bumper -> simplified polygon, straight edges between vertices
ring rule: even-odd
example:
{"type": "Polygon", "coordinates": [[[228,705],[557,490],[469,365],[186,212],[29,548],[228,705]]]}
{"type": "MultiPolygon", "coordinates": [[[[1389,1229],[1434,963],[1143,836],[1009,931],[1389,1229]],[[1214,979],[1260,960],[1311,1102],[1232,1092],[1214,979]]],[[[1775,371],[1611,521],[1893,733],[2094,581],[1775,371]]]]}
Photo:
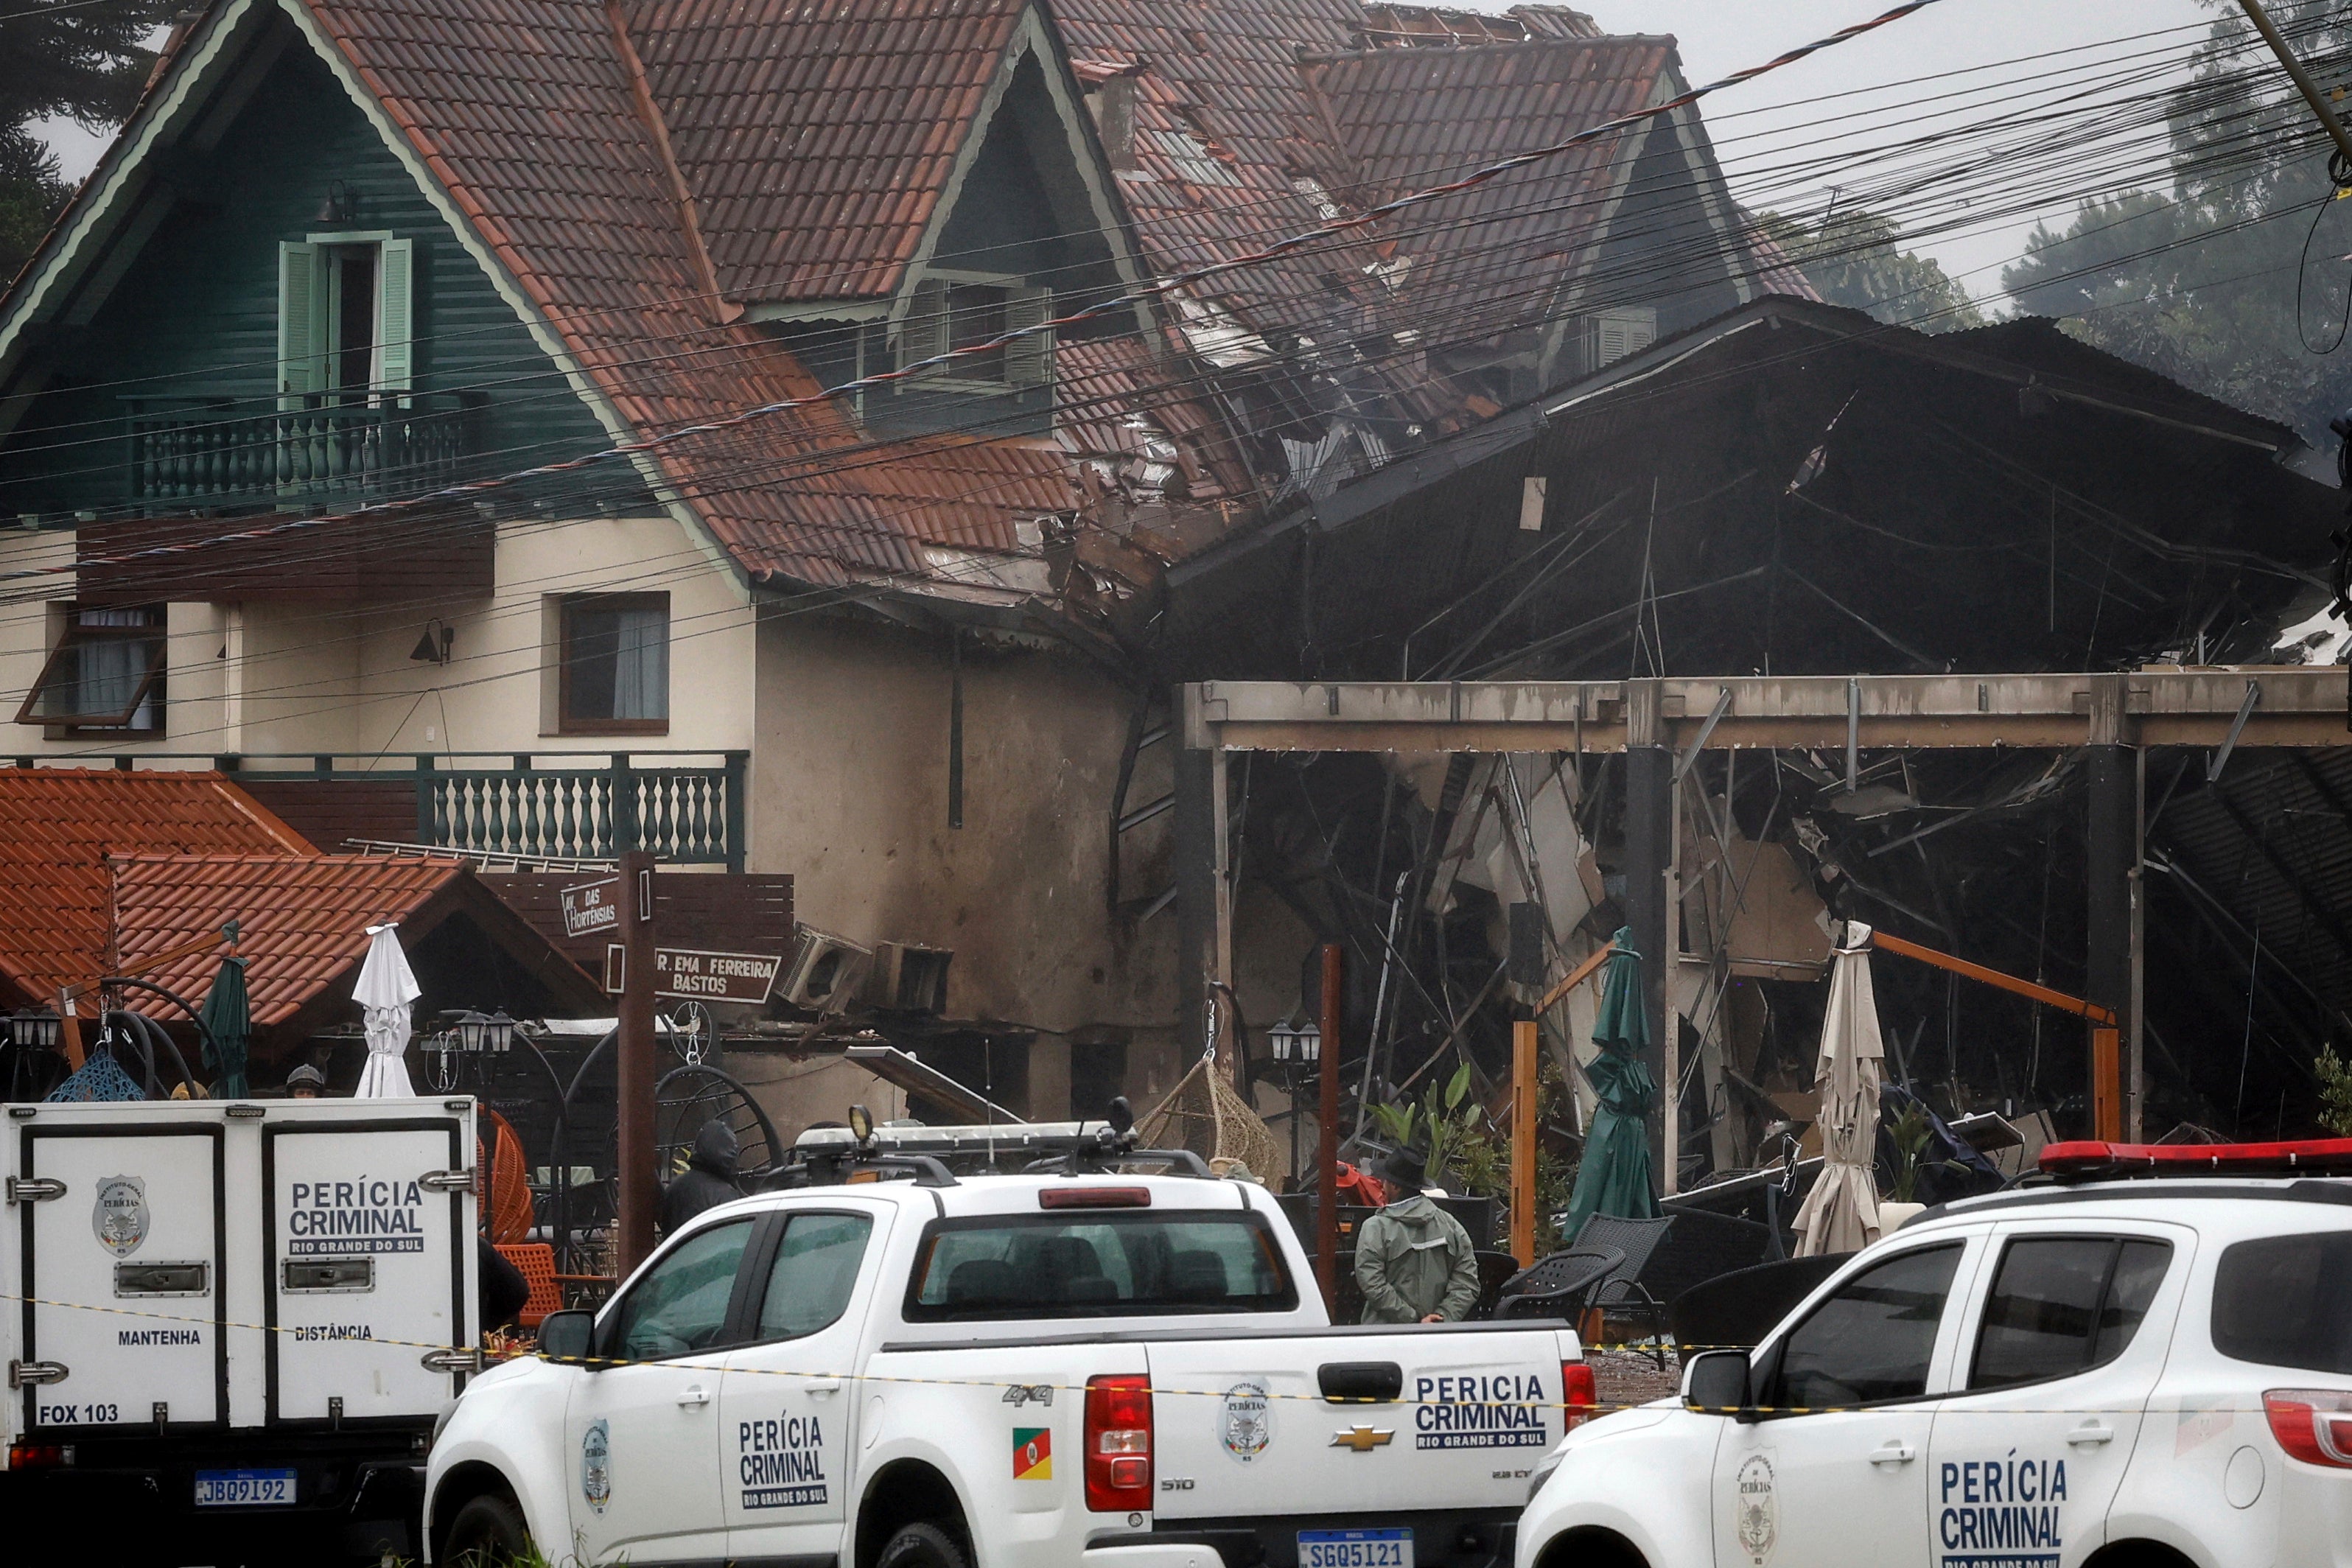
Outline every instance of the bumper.
{"type": "Polygon", "coordinates": [[[235,1435],[142,1441],[113,1439],[75,1443],[72,1465],[0,1473],[0,1517],[75,1517],[139,1534],[167,1536],[176,1542],[284,1542],[373,1556],[387,1552],[413,1558],[417,1552],[424,1473],[421,1451],[411,1455],[425,1435],[348,1432],[243,1437],[235,1435]],[[295,1502],[280,1506],[196,1508],[193,1499],[199,1468],[290,1468],[296,1472],[295,1502]]]}
{"type": "Polygon", "coordinates": [[[1414,1539],[1414,1568],[1509,1568],[1516,1542],[1517,1517],[1508,1510],[1482,1510],[1414,1512],[1370,1516],[1356,1511],[1343,1516],[1287,1516],[1273,1519],[1165,1521],[1147,1531],[1097,1538],[1085,1553],[1087,1567],[1114,1568],[1298,1568],[1297,1535],[1302,1531],[1382,1527],[1412,1529],[1414,1539]],[[1216,1559],[1207,1563],[1183,1563],[1159,1554],[1184,1548],[1207,1549],[1216,1559]],[[1129,1551],[1151,1554],[1129,1559],[1123,1555],[1129,1551]]]}

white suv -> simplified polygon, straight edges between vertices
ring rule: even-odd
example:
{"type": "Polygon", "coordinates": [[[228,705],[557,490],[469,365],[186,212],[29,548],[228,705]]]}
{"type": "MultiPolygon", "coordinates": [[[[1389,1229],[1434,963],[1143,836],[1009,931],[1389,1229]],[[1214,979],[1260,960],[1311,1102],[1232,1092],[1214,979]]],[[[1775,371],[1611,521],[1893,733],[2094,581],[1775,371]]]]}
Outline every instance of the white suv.
{"type": "Polygon", "coordinates": [[[2352,1141],[2319,1144],[2160,1148],[2061,1143],[2044,1153],[2056,1184],[1958,1202],[1929,1212],[1858,1255],[1748,1352],[1698,1353],[1685,1370],[1683,1397],[1603,1416],[1571,1433],[1538,1467],[1517,1542],[1517,1568],[2171,1568],[2352,1564],[2352,1183],[2305,1173],[2352,1168],[2352,1141]]]}

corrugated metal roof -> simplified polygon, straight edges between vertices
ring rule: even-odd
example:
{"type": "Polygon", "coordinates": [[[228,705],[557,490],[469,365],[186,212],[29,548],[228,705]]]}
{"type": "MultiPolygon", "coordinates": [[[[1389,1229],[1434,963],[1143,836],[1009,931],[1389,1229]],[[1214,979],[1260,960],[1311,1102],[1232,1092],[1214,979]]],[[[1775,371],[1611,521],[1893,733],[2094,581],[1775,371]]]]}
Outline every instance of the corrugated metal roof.
{"type": "Polygon", "coordinates": [[[230,851],[283,861],[317,853],[310,844],[217,773],[0,768],[0,972],[28,998],[53,998],[61,985],[96,980],[106,971],[111,933],[108,856],[123,853],[230,851]]]}

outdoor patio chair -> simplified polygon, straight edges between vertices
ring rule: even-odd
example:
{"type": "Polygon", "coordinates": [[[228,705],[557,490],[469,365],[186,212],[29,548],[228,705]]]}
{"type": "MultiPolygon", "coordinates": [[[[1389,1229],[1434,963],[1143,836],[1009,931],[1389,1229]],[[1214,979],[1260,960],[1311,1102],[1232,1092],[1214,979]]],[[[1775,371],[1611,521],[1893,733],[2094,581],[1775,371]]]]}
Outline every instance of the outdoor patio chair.
{"type": "Polygon", "coordinates": [[[1623,1261],[1596,1290],[1591,1304],[1610,1314],[1646,1323],[1660,1372],[1664,1370],[1664,1338],[1670,1332],[1664,1303],[1641,1281],[1655,1251],[1675,1220],[1670,1215],[1645,1220],[1595,1215],[1590,1217],[1570,1243],[1573,1248],[1613,1247],[1624,1254],[1623,1261]]]}
{"type": "Polygon", "coordinates": [[[1624,1262],[1624,1255],[1619,1247],[1604,1246],[1567,1249],[1538,1260],[1504,1283],[1493,1315],[1498,1320],[1519,1318],[1560,1318],[1575,1324],[1594,1303],[1592,1298],[1624,1262]]]}

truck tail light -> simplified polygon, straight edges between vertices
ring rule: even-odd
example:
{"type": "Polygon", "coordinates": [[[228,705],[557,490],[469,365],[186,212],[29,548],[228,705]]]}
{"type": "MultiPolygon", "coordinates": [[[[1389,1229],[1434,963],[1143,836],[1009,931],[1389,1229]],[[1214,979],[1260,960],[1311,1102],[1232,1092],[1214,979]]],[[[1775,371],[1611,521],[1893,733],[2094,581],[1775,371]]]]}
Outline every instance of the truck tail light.
{"type": "Polygon", "coordinates": [[[12,1470],[59,1468],[72,1464],[74,1452],[72,1447],[48,1444],[12,1443],[8,1449],[8,1468],[12,1470]]]}
{"type": "Polygon", "coordinates": [[[1589,1363],[1562,1363],[1563,1399],[1565,1409],[1564,1431],[1572,1431],[1599,1413],[1595,1371],[1589,1363]]]}
{"type": "Polygon", "coordinates": [[[2325,1467],[2352,1468],[2352,1391],[2334,1390],[2280,1389],[2264,1392],[2263,1403],[2271,1429],[2283,1448],[2293,1458],[2325,1467]]]}
{"type": "Polygon", "coordinates": [[[1086,1501],[1089,1510],[1099,1512],[1143,1512],[1151,1509],[1153,1479],[1152,1447],[1153,1430],[1150,1379],[1139,1373],[1090,1377],[1087,1385],[1083,1439],[1086,1501]]]}

